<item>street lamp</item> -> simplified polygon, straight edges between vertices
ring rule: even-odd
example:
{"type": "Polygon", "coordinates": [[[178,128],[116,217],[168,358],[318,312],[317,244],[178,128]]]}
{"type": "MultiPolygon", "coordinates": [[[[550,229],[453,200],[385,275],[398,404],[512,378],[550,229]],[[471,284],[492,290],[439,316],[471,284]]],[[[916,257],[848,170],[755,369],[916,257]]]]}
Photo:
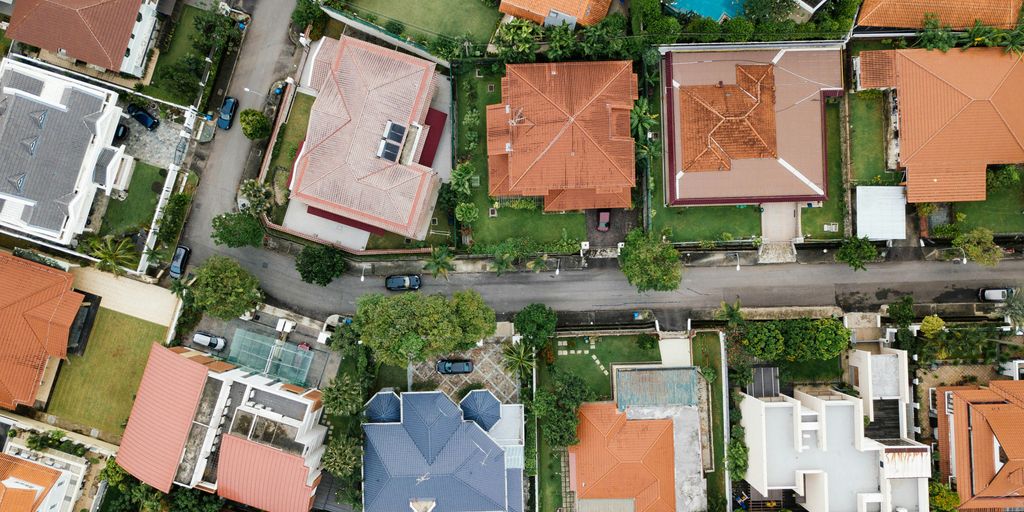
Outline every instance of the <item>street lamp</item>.
{"type": "Polygon", "coordinates": [[[361,270],[362,270],[361,273],[360,281],[363,282],[365,281],[365,276],[366,264],[363,264],[361,270]]]}
{"type": "Polygon", "coordinates": [[[967,263],[967,257],[965,252],[963,248],[961,247],[957,247],[961,252],[962,253],[962,257],[961,264],[966,265],[967,263]]]}
{"type": "Polygon", "coordinates": [[[556,276],[560,274],[560,258],[557,258],[556,261],[556,267],[555,274],[556,276]]]}
{"type": "Polygon", "coordinates": [[[740,263],[738,252],[733,252],[735,253],[730,253],[735,256],[736,260],[736,266],[735,270],[739,272],[741,268],[740,263]]]}

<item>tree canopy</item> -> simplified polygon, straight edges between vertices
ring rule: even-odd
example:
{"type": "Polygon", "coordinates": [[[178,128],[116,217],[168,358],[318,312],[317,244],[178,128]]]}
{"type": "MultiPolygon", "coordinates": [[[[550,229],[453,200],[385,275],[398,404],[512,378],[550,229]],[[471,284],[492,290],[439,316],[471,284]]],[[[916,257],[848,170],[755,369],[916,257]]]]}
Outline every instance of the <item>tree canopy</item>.
{"type": "Polygon", "coordinates": [[[253,109],[245,109],[240,114],[239,118],[244,135],[251,140],[256,140],[265,138],[269,136],[272,130],[270,119],[260,111],[253,109]]]}
{"type": "Polygon", "coordinates": [[[844,239],[840,248],[835,254],[835,260],[838,262],[846,263],[855,271],[866,271],[866,264],[875,260],[878,256],[877,248],[870,241],[867,237],[858,238],[856,237],[849,237],[844,239]]]}
{"type": "Polygon", "coordinates": [[[304,282],[325,286],[344,273],[347,267],[344,255],[340,250],[322,245],[308,245],[303,248],[296,258],[296,268],[304,282]]]}
{"type": "Polygon", "coordinates": [[[619,258],[620,266],[628,281],[641,293],[649,290],[660,291],[670,291],[678,288],[682,273],[682,266],[677,250],[671,245],[638,228],[633,230],[628,234],[619,258]]]}
{"type": "Polygon", "coordinates": [[[234,248],[247,246],[258,247],[262,244],[264,236],[263,226],[257,218],[245,212],[231,212],[221,214],[213,218],[212,223],[213,232],[211,236],[215,244],[234,248]]]}
{"type": "Polygon", "coordinates": [[[759,359],[770,361],[797,361],[828,360],[838,356],[850,346],[850,332],[839,320],[828,318],[815,320],[809,319],[797,319],[745,322],[743,329],[741,342],[749,353],[759,359]]]}
{"type": "Polygon", "coordinates": [[[1001,247],[995,244],[993,232],[989,229],[980,227],[959,235],[954,238],[952,245],[963,250],[969,260],[985,266],[996,266],[1003,256],[1003,252],[1001,247]]]}
{"type": "Polygon", "coordinates": [[[195,307],[217,318],[228,320],[238,317],[255,308],[263,299],[258,279],[239,265],[235,260],[222,256],[212,256],[196,270],[196,279],[190,287],[190,293],[195,307]]]}
{"type": "Polygon", "coordinates": [[[595,392],[581,377],[575,374],[563,371],[555,370],[552,379],[552,389],[539,389],[536,393],[536,398],[532,405],[532,410],[544,426],[543,433],[549,444],[559,447],[574,445],[578,443],[577,429],[579,421],[578,410],[581,404],[596,398],[595,392]]]}
{"type": "Polygon", "coordinates": [[[545,304],[534,303],[525,307],[516,314],[513,321],[516,330],[522,337],[521,343],[528,347],[534,352],[544,347],[548,341],[555,333],[557,322],[557,313],[545,304]]]}

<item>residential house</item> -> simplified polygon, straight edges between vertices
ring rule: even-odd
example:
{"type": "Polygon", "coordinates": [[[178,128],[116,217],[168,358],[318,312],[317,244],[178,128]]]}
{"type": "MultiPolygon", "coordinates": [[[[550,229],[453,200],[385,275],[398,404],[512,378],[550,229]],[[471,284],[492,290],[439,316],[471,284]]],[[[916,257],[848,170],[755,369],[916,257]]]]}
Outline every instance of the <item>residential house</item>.
{"type": "Polygon", "coordinates": [[[142,77],[145,73],[157,20],[158,0],[16,0],[6,36],[10,39],[39,48],[71,61],[80,61],[97,70],[142,77]]]}
{"type": "Polygon", "coordinates": [[[666,156],[664,166],[665,204],[673,206],[742,204],[776,202],[816,202],[828,199],[824,110],[827,97],[843,95],[842,45],[820,43],[753,49],[673,46],[664,48],[664,81],[672,86],[664,88],[662,117],[666,156]]]}
{"type": "Polygon", "coordinates": [[[320,422],[323,411],[320,392],[289,384],[209,357],[199,352],[183,347],[166,348],[154,343],[117,456],[117,462],[136,478],[165,493],[175,486],[200,489],[249,506],[271,512],[305,512],[310,509],[321,475],[320,467],[327,430],[320,422]]]}
{"type": "Polygon", "coordinates": [[[973,0],[966,2],[959,0],[865,0],[860,9],[857,21],[858,27],[921,29],[924,25],[925,16],[929,14],[936,15],[941,26],[948,26],[957,30],[969,29],[977,21],[986,26],[1008,29],[1016,28],[1023,0],[973,0]]]}
{"type": "Polygon", "coordinates": [[[15,409],[18,405],[31,407],[37,404],[46,404],[61,360],[66,358],[68,346],[84,296],[72,290],[73,276],[66,272],[0,252],[0,323],[3,327],[0,331],[0,408],[15,409]]]}
{"type": "Polygon", "coordinates": [[[702,385],[696,368],[655,365],[614,365],[612,371],[614,401],[585,403],[579,409],[578,444],[569,447],[569,483],[576,496],[576,510],[583,512],[616,511],[645,512],[681,512],[707,509],[707,491],[704,477],[705,465],[714,463],[703,459],[702,445],[709,445],[710,440],[701,438],[701,416],[709,417],[706,403],[700,404],[698,391],[702,385]]]}
{"type": "Polygon", "coordinates": [[[962,51],[942,52],[920,49],[871,51],[863,52],[854,61],[858,89],[882,89],[888,91],[889,105],[894,113],[891,119],[899,138],[894,145],[895,159],[906,172],[907,201],[913,203],[986,200],[986,165],[1024,162],[1024,97],[1019,94],[1019,84],[1024,82],[1024,64],[1021,55],[998,48],[970,48],[962,51]]]}
{"type": "Polygon", "coordinates": [[[521,512],[523,508],[524,420],[522,404],[502,404],[487,390],[472,390],[457,404],[442,392],[409,392],[398,395],[386,389],[374,395],[366,405],[365,442],[363,461],[363,510],[370,512],[412,511],[417,512],[483,512],[498,511],[521,512]]]}
{"type": "Polygon", "coordinates": [[[850,383],[860,396],[819,388],[795,389],[790,395],[779,393],[778,374],[761,368],[754,383],[741,394],[740,410],[749,454],[749,468],[745,477],[751,488],[751,500],[756,502],[793,500],[808,512],[929,511],[928,480],[931,475],[931,449],[913,439],[913,418],[906,352],[882,347],[877,353],[857,349],[849,352],[850,383]],[[774,382],[766,386],[764,375],[774,382]]]}
{"type": "Polygon", "coordinates": [[[134,168],[134,159],[125,153],[124,146],[111,146],[122,111],[116,104],[118,97],[116,93],[17,61],[5,59],[0,63],[0,207],[0,226],[51,242],[66,245],[84,231],[96,194],[100,191],[106,194],[127,188],[134,168]]]}
{"type": "Polygon", "coordinates": [[[355,249],[363,249],[370,233],[390,232],[421,241],[428,235],[440,183],[439,176],[431,167],[447,114],[429,108],[439,81],[432,62],[349,37],[339,39],[323,38],[311,51],[306,73],[302,79],[302,90],[316,93],[307,131],[293,170],[289,212],[283,225],[312,238],[326,239],[355,249]],[[350,231],[332,241],[315,219],[350,231]]]}
{"type": "Polygon", "coordinates": [[[637,81],[630,61],[507,64],[506,75],[501,82],[502,103],[487,106],[487,147],[490,196],[499,198],[520,197],[543,197],[544,211],[551,212],[606,208],[630,208],[631,191],[635,184],[634,143],[630,130],[630,112],[638,96],[637,81]]]}
{"type": "Polygon", "coordinates": [[[500,0],[499,11],[505,14],[529,20],[535,23],[547,26],[557,26],[564,23],[574,28],[578,24],[588,26],[597,24],[607,16],[612,0],[500,0]]]}
{"type": "Polygon", "coordinates": [[[1024,492],[1021,488],[1020,476],[1024,463],[1024,447],[1019,430],[1024,417],[1024,380],[997,380],[989,383],[988,388],[975,385],[937,387],[939,464],[942,481],[952,485],[960,496],[960,510],[1010,510],[1024,507],[1024,492]]]}
{"type": "Polygon", "coordinates": [[[30,449],[22,439],[13,438],[8,440],[3,452],[0,455],[0,508],[6,512],[76,512],[75,507],[76,503],[82,495],[89,464],[88,460],[49,448],[39,451],[30,449]],[[13,503],[9,504],[7,499],[13,499],[13,503]]]}

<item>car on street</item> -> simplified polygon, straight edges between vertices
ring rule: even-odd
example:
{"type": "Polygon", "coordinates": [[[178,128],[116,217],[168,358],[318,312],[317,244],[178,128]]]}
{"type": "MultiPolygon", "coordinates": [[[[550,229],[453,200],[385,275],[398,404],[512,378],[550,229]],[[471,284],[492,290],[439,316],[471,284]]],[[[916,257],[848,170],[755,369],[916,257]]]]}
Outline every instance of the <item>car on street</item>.
{"type": "Polygon", "coordinates": [[[169,270],[169,276],[173,279],[180,279],[184,273],[186,267],[190,256],[190,248],[184,245],[178,245],[173,255],[169,270]]]}
{"type": "Polygon", "coordinates": [[[1013,295],[1014,290],[1010,288],[981,288],[978,292],[978,297],[981,302],[1005,302],[1009,297],[1013,295]]]}
{"type": "Polygon", "coordinates": [[[121,142],[125,140],[129,133],[129,128],[124,123],[119,123],[115,129],[113,141],[116,144],[121,142]]]}
{"type": "Polygon", "coordinates": [[[455,374],[467,374],[473,372],[473,363],[469,360],[456,360],[442,359],[437,362],[436,367],[437,372],[444,375],[455,374]]]}
{"type": "Polygon", "coordinates": [[[609,231],[610,227],[610,210],[600,210],[598,213],[597,231],[601,232],[605,232],[609,231]]]}
{"type": "Polygon", "coordinates": [[[129,115],[145,127],[147,130],[152,131],[159,127],[160,123],[159,119],[151,114],[147,110],[136,105],[129,105],[126,110],[129,115]]]}
{"type": "Polygon", "coordinates": [[[215,351],[220,351],[224,349],[226,345],[226,339],[204,331],[198,331],[193,335],[192,342],[193,344],[205,347],[215,351]]]}
{"type": "Polygon", "coordinates": [[[419,290],[422,285],[422,278],[420,274],[403,274],[401,275],[391,275],[386,277],[385,282],[386,289],[390,291],[412,291],[419,290]]]}
{"type": "Polygon", "coordinates": [[[218,128],[225,130],[229,130],[232,126],[234,117],[238,106],[238,101],[235,97],[226,97],[222,106],[219,112],[217,123],[218,128]]]}

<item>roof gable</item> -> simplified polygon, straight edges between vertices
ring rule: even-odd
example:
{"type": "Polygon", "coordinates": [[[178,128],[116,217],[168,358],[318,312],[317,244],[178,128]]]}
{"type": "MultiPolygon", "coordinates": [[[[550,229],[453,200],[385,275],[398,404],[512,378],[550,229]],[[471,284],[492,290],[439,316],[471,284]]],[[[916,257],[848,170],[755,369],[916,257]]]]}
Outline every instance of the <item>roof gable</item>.
{"type": "Polygon", "coordinates": [[[9,455],[0,452],[0,512],[29,512],[37,510],[59,479],[61,474],[54,469],[9,455]],[[25,489],[12,485],[18,482],[22,482],[41,488],[38,490],[25,489]],[[7,480],[12,483],[6,485],[7,480]]]}
{"type": "Polygon", "coordinates": [[[923,22],[926,14],[936,14],[942,25],[948,25],[955,29],[969,28],[977,19],[986,25],[1004,28],[1012,28],[1016,25],[1017,17],[1021,8],[1022,0],[972,0],[968,2],[961,0],[865,0],[860,10],[857,24],[863,26],[895,28],[923,28],[923,22]]]}
{"type": "Polygon", "coordinates": [[[20,0],[14,7],[6,37],[52,51],[63,49],[70,56],[116,72],[120,68],[142,0],[20,0]]]}

